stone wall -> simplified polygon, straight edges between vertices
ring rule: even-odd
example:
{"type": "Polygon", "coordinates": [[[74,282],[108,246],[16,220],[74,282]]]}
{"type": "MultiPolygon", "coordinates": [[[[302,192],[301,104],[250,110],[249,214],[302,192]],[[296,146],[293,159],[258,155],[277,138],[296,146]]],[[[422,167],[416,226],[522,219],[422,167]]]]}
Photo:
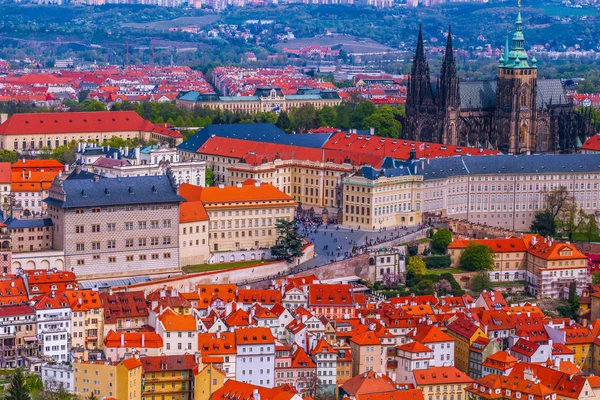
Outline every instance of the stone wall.
{"type": "Polygon", "coordinates": [[[580,251],[585,254],[586,253],[596,254],[600,253],[600,243],[596,243],[592,242],[593,243],[581,242],[574,242],[575,247],[580,251]]]}
{"type": "Polygon", "coordinates": [[[358,256],[334,263],[329,264],[305,271],[290,276],[298,277],[310,275],[314,275],[321,280],[326,280],[353,276],[357,276],[366,281],[373,282],[375,278],[375,265],[369,265],[369,254],[364,254],[358,256]]]}
{"type": "Polygon", "coordinates": [[[231,283],[241,285],[260,279],[268,280],[279,276],[288,272],[292,268],[314,257],[314,245],[307,245],[304,249],[304,254],[293,263],[281,262],[267,262],[257,265],[232,269],[205,272],[155,280],[126,286],[116,287],[112,287],[113,291],[138,290],[143,290],[148,293],[166,286],[172,287],[184,292],[193,290],[197,284],[222,284],[231,283]]]}
{"type": "Polygon", "coordinates": [[[450,229],[453,233],[474,238],[501,238],[509,236],[521,236],[517,233],[509,230],[469,222],[461,220],[457,220],[448,218],[439,218],[439,227],[445,226],[450,229]]]}

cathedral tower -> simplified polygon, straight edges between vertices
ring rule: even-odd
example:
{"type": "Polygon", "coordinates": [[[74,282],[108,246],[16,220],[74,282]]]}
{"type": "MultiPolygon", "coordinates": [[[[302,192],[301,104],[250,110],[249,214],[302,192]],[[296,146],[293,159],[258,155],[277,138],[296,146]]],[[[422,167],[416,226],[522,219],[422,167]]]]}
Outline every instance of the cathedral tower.
{"type": "Polygon", "coordinates": [[[407,137],[411,139],[432,142],[437,142],[441,140],[441,131],[436,117],[437,111],[431,85],[429,65],[426,59],[423,42],[422,29],[420,25],[418,38],[417,49],[413,62],[407,90],[406,115],[406,125],[407,137]]]}
{"type": "Polygon", "coordinates": [[[457,143],[457,126],[460,115],[460,99],[459,82],[453,52],[453,48],[451,27],[449,26],[446,48],[442,65],[438,88],[437,102],[440,110],[440,117],[444,121],[443,126],[442,143],[446,144],[450,143],[453,144],[457,143]]]}
{"type": "Polygon", "coordinates": [[[535,57],[529,58],[524,46],[525,41],[522,29],[522,20],[519,1],[519,11],[516,21],[516,27],[512,40],[512,46],[509,52],[508,34],[503,55],[500,59],[498,73],[496,113],[495,117],[498,142],[495,146],[503,152],[518,153],[534,150],[536,145],[535,128],[537,109],[537,67],[535,57]]]}

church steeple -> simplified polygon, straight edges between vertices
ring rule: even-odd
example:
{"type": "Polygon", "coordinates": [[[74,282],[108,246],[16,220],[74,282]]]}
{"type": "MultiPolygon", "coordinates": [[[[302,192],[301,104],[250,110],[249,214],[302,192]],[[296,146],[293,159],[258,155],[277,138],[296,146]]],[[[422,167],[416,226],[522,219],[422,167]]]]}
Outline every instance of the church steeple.
{"type": "Polygon", "coordinates": [[[440,102],[440,106],[443,110],[449,107],[454,108],[458,108],[460,105],[459,80],[457,75],[455,62],[453,54],[453,47],[451,26],[449,26],[446,48],[442,65],[438,91],[440,102]]]}
{"type": "Polygon", "coordinates": [[[530,60],[526,51],[525,50],[525,39],[523,33],[523,24],[521,12],[520,0],[519,1],[519,9],[515,24],[515,31],[512,38],[512,46],[509,52],[508,49],[508,35],[506,42],[504,55],[500,61],[500,67],[515,69],[522,69],[537,68],[535,57],[530,60]]]}
{"type": "Polygon", "coordinates": [[[420,25],[416,53],[413,62],[407,90],[407,107],[423,104],[434,104],[433,92],[431,88],[430,73],[428,63],[426,59],[423,42],[422,28],[420,25]]]}

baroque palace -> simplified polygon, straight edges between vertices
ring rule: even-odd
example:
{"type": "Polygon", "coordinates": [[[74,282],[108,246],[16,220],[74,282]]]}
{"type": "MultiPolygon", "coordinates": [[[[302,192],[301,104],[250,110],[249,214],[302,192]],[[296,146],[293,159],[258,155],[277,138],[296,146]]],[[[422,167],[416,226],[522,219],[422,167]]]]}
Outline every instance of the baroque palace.
{"type": "Polygon", "coordinates": [[[437,84],[431,82],[429,66],[425,54],[422,34],[420,30],[407,93],[406,116],[404,123],[408,138],[415,140],[465,146],[473,146],[497,149],[505,153],[542,152],[571,152],[592,135],[592,127],[587,117],[575,112],[571,103],[567,98],[560,79],[538,79],[537,61],[534,56],[529,57],[524,46],[523,24],[519,6],[519,11],[510,49],[507,35],[503,56],[499,60],[497,79],[459,82],[453,53],[452,34],[449,28],[446,50],[437,84]]]}

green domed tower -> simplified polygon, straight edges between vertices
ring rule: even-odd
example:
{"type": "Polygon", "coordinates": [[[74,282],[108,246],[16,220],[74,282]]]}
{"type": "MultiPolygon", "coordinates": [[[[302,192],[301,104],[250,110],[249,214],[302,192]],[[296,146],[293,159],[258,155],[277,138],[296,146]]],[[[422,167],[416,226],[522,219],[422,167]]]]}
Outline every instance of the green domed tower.
{"type": "Polygon", "coordinates": [[[496,127],[499,138],[499,148],[505,152],[516,153],[521,153],[535,149],[535,137],[537,78],[537,65],[535,57],[529,58],[525,48],[525,41],[522,28],[523,24],[520,9],[520,0],[519,2],[519,10],[515,24],[516,28],[512,38],[512,45],[509,51],[508,33],[503,56],[499,59],[498,76],[496,118],[496,127]]]}

